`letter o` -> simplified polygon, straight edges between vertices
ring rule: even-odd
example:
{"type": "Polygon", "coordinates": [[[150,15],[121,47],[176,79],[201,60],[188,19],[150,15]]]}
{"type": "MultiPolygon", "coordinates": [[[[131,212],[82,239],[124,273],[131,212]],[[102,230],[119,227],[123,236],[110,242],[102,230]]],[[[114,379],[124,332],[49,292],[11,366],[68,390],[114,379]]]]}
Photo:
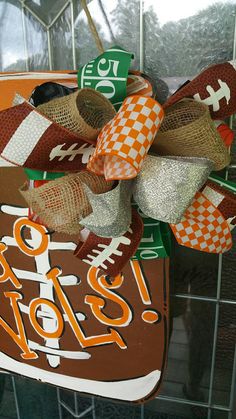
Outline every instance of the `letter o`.
{"type": "Polygon", "coordinates": [[[21,251],[29,256],[33,257],[38,256],[47,250],[49,241],[48,234],[47,236],[45,227],[35,223],[27,218],[21,218],[16,221],[14,225],[13,231],[14,237],[21,251]],[[27,243],[22,236],[22,230],[24,227],[33,228],[41,235],[41,241],[37,248],[32,248],[27,245],[27,243]]]}
{"type": "Polygon", "coordinates": [[[63,318],[61,313],[58,308],[54,303],[49,300],[45,299],[37,298],[30,302],[29,309],[29,314],[30,320],[34,328],[39,335],[44,338],[60,338],[63,332],[64,324],[63,318]],[[54,312],[57,320],[57,329],[51,332],[46,332],[38,322],[37,317],[37,311],[38,309],[42,304],[47,306],[51,308],[54,312]]]}

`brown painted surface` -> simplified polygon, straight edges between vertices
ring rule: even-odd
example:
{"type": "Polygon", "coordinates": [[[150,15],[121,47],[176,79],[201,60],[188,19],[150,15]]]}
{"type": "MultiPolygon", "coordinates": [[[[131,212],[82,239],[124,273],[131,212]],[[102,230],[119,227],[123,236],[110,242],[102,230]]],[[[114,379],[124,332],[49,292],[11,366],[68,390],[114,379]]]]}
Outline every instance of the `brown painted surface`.
{"type": "MultiPolygon", "coordinates": [[[[0,351],[21,362],[52,372],[69,376],[94,380],[107,381],[125,380],[143,376],[155,370],[163,371],[164,367],[167,347],[168,289],[168,277],[169,263],[168,259],[156,259],[142,262],[137,266],[143,273],[146,285],[146,304],[142,301],[137,282],[131,268],[131,263],[127,264],[124,270],[122,284],[116,288],[109,288],[111,284],[107,283],[107,289],[112,293],[110,298],[106,298],[97,290],[92,289],[88,282],[88,276],[89,266],[82,262],[74,256],[72,250],[49,250],[50,267],[60,267],[63,275],[76,275],[79,279],[77,285],[61,286],[74,312],[82,312],[86,319],[82,321],[77,320],[80,327],[86,337],[108,334],[111,328],[118,332],[127,348],[121,349],[117,343],[94,346],[82,347],[74,332],[70,322],[64,321],[62,335],[59,340],[59,349],[70,351],[85,351],[91,355],[90,359],[80,360],[68,359],[60,357],[58,366],[54,367],[50,366],[46,354],[36,350],[38,359],[24,360],[21,356],[22,351],[0,324],[0,351]],[[85,302],[85,296],[94,296],[104,300],[104,307],[97,310],[103,314],[98,318],[94,315],[89,304],[85,302]],[[124,306],[131,313],[128,325],[112,325],[114,319],[124,318],[125,312],[124,306]],[[111,325],[103,324],[101,319],[105,316],[107,321],[111,320],[111,325]],[[151,314],[141,315],[148,310],[152,310],[151,314]],[[153,320],[159,318],[153,323],[148,323],[147,319],[153,320]],[[121,297],[122,304],[117,301],[117,297],[121,297]]],[[[0,315],[14,331],[18,331],[9,299],[4,295],[4,291],[16,291],[22,294],[20,302],[29,307],[31,300],[40,297],[40,283],[32,280],[18,279],[23,287],[17,290],[11,281],[0,282],[0,315]]],[[[0,170],[0,203],[25,207],[25,204],[17,189],[25,180],[23,169],[5,168],[0,170]]],[[[9,245],[3,256],[12,268],[37,273],[35,257],[26,255],[16,246],[9,245]]],[[[45,339],[38,334],[29,319],[29,314],[21,313],[27,339],[44,346],[48,345],[45,339]]],[[[0,211],[0,237],[6,236],[13,237],[13,224],[19,216],[6,214],[0,211]]],[[[73,242],[77,244],[78,240],[77,236],[70,236],[53,233],[50,237],[50,242],[73,242]]],[[[61,299],[52,284],[52,297],[61,315],[65,314],[61,299]]],[[[22,236],[26,240],[31,238],[30,229],[24,229],[22,236]]],[[[148,397],[155,395],[160,383],[158,382],[148,397]]],[[[38,324],[43,328],[42,318],[37,317],[38,324]]],[[[0,365],[0,368],[7,369],[7,365],[0,365]]],[[[2,272],[2,267],[0,263],[0,280],[2,272]]]]}

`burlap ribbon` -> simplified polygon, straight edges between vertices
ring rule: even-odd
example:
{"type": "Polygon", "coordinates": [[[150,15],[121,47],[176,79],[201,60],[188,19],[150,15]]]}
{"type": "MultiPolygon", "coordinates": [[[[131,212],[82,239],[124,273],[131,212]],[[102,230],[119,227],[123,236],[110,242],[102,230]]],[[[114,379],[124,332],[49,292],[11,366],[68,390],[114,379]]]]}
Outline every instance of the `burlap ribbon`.
{"type": "Polygon", "coordinates": [[[84,243],[80,241],[75,252],[75,256],[88,264],[102,270],[108,275],[114,277],[120,273],[126,264],[136,251],[142,237],[143,231],[143,224],[141,218],[135,209],[132,209],[132,221],[128,230],[122,236],[114,238],[109,238],[99,237],[93,233],[90,233],[84,243]]]}
{"type": "Polygon", "coordinates": [[[216,120],[218,121],[214,121],[215,126],[222,139],[224,143],[227,148],[230,147],[234,139],[235,134],[234,133],[234,132],[228,125],[223,122],[225,121],[220,121],[216,120]]]}
{"type": "Polygon", "coordinates": [[[169,223],[176,223],[180,221],[185,211],[193,199],[195,194],[202,186],[206,181],[213,167],[213,163],[209,160],[204,158],[168,157],[147,156],[142,169],[140,173],[134,182],[134,198],[137,203],[144,214],[157,220],[169,223]]]}
{"type": "Polygon", "coordinates": [[[186,99],[167,108],[164,120],[157,134],[154,142],[150,150],[160,155],[186,156],[203,157],[212,160],[215,164],[215,170],[221,170],[229,164],[230,160],[230,155],[211,119],[209,112],[208,107],[191,99],[186,99]]]}
{"type": "Polygon", "coordinates": [[[211,115],[213,119],[225,119],[236,112],[236,70],[235,72],[236,64],[235,60],[230,62],[227,62],[213,65],[204,70],[195,78],[190,82],[185,85],[170,97],[164,105],[164,109],[185,98],[193,97],[196,101],[201,102],[208,106],[211,115]]]}
{"type": "Polygon", "coordinates": [[[162,108],[154,99],[142,96],[137,95],[126,98],[118,113],[102,130],[98,137],[96,149],[88,164],[88,169],[99,175],[103,174],[107,180],[113,180],[128,179],[136,177],[142,166],[143,162],[159,128],[164,115],[162,108]]]}
{"type": "Polygon", "coordinates": [[[63,97],[57,98],[38,106],[37,110],[49,118],[70,131],[87,139],[94,141],[103,127],[107,123],[115,116],[115,109],[107,99],[101,94],[90,88],[84,88],[86,89],[81,89],[76,92],[63,97]]]}
{"type": "Polygon", "coordinates": [[[47,183],[40,187],[35,189],[28,189],[27,185],[23,185],[20,191],[29,206],[33,211],[47,227],[56,231],[71,234],[77,234],[83,228],[80,224],[80,220],[92,212],[92,208],[84,190],[84,184],[89,186],[92,191],[98,194],[108,191],[112,186],[112,182],[106,182],[104,178],[95,175],[86,171],[83,171],[78,173],[65,176],[47,183]]]}

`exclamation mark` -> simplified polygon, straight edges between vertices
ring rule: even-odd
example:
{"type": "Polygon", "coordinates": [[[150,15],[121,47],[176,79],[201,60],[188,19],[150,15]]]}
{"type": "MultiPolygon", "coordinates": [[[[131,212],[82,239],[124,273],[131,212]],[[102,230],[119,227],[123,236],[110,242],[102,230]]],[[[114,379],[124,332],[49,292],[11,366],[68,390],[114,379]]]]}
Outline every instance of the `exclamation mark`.
{"type": "MultiPolygon", "coordinates": [[[[149,291],[147,286],[146,281],[141,268],[138,260],[131,260],[130,262],[134,277],[136,281],[138,287],[139,293],[143,303],[146,305],[151,305],[152,303],[149,291]]],[[[155,323],[160,321],[161,319],[161,315],[156,310],[150,309],[145,309],[142,314],[142,318],[145,322],[150,323],[155,323]]]]}

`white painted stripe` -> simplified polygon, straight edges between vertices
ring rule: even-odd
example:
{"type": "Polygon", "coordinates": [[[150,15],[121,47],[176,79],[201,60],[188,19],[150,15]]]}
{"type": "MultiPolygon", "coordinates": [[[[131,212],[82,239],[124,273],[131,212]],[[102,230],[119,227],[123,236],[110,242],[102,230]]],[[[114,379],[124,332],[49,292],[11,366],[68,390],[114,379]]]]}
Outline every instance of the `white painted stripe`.
{"type": "MultiPolygon", "coordinates": [[[[60,250],[73,251],[75,250],[77,246],[75,243],[71,242],[49,242],[48,250],[60,250]]],[[[3,236],[1,240],[7,245],[10,246],[14,246],[18,247],[18,245],[16,241],[13,237],[7,236],[3,236]]],[[[25,240],[28,245],[32,247],[34,243],[32,239],[29,239],[25,240]]]]}
{"type": "Polygon", "coordinates": [[[161,373],[159,370],[153,370],[147,375],[136,378],[117,381],[101,381],[78,378],[58,373],[60,369],[55,372],[47,371],[15,360],[1,352],[0,354],[0,364],[2,368],[16,373],[61,387],[70,389],[76,391],[84,392],[100,396],[130,401],[136,401],[145,397],[152,392],[157,385],[160,379],[161,373]]]}
{"type": "MultiPolygon", "coordinates": [[[[44,310],[37,310],[37,317],[41,318],[45,318],[45,317],[53,319],[54,318],[52,313],[43,311],[44,310]]],[[[21,312],[26,314],[29,315],[29,306],[26,305],[20,302],[18,304],[21,312]]],[[[74,313],[78,320],[78,321],[82,321],[86,320],[86,318],[84,314],[80,312],[76,312],[74,313]]],[[[63,313],[62,315],[64,320],[64,321],[69,322],[69,320],[68,315],[63,313]]]]}
{"type": "Polygon", "coordinates": [[[83,78],[85,79],[106,80],[124,81],[126,81],[126,78],[118,77],[111,77],[107,76],[109,77],[93,76],[87,76],[85,74],[83,78]]]}
{"type": "Polygon", "coordinates": [[[20,216],[27,216],[28,214],[28,208],[24,208],[11,205],[11,206],[3,204],[3,205],[0,206],[0,211],[4,213],[9,215],[20,216]]]}
{"type": "Polygon", "coordinates": [[[46,119],[45,117],[34,111],[32,111],[23,121],[17,129],[4,149],[2,153],[2,156],[7,159],[15,162],[20,165],[23,165],[37,144],[39,140],[44,133],[52,123],[52,122],[46,119]]]}
{"type": "Polygon", "coordinates": [[[30,340],[28,340],[28,344],[31,349],[34,350],[49,354],[55,355],[70,359],[81,360],[85,360],[91,358],[91,356],[89,353],[80,351],[70,351],[55,349],[48,347],[40,345],[37,343],[30,340]]]}
{"type": "Polygon", "coordinates": [[[234,192],[235,194],[236,192],[236,185],[234,186],[227,183],[225,183],[222,181],[220,181],[220,180],[213,177],[209,176],[209,179],[215,182],[221,186],[234,192]]]}
{"type": "MultiPolygon", "coordinates": [[[[48,283],[48,280],[44,274],[23,270],[12,268],[12,270],[18,279],[34,281],[42,283],[48,283]]],[[[61,285],[64,286],[73,286],[78,284],[78,278],[74,275],[64,275],[66,276],[61,276],[58,278],[61,285]]]]}
{"type": "Polygon", "coordinates": [[[75,74],[52,73],[11,73],[13,74],[3,75],[5,74],[0,75],[0,79],[1,81],[12,80],[19,80],[17,81],[29,79],[33,80],[42,79],[70,79],[68,80],[77,78],[77,75],[75,74]]]}

